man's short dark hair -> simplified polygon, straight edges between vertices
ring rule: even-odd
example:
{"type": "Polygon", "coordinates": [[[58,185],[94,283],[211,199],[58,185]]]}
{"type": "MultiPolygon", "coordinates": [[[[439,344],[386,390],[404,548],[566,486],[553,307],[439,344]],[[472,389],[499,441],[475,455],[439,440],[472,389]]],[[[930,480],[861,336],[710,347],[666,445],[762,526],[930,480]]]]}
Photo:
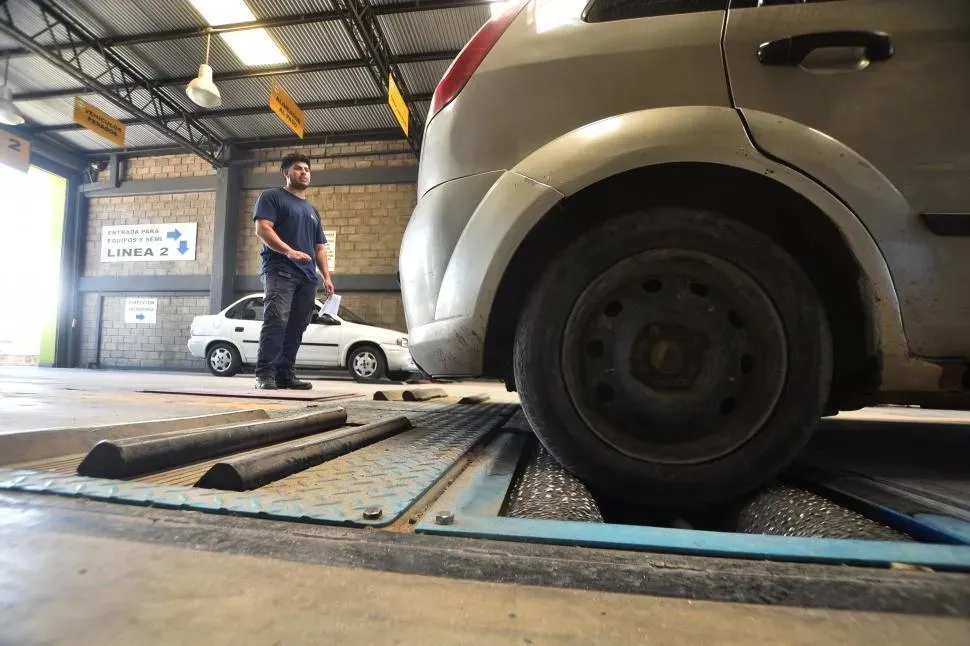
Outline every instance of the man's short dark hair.
{"type": "Polygon", "coordinates": [[[306,163],[309,168],[310,164],[310,161],[308,157],[302,154],[296,153],[291,153],[283,157],[280,168],[281,172],[285,172],[294,164],[298,162],[306,163]]]}

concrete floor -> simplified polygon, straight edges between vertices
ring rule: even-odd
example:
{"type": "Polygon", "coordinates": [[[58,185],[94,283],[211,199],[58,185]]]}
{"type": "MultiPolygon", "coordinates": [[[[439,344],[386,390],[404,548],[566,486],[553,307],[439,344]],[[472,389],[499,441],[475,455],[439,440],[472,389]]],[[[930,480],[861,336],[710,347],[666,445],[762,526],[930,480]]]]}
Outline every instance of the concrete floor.
{"type": "MultiPolygon", "coordinates": [[[[328,644],[635,644],[760,643],[813,644],[889,643],[912,644],[969,644],[970,622],[938,617],[745,605],[436,578],[222,552],[193,545],[161,545],[124,537],[96,536],[50,528],[44,518],[57,512],[27,503],[8,504],[0,497],[0,645],[51,644],[328,644]]],[[[0,432],[154,419],[256,408],[277,411],[305,407],[308,402],[137,393],[144,388],[229,388],[251,393],[252,376],[223,379],[200,373],[111,372],[0,367],[0,432]]],[[[970,420],[967,413],[889,407],[847,414],[852,417],[953,422],[970,420]]],[[[385,386],[316,377],[313,388],[322,393],[349,393],[366,398],[385,386]]],[[[500,383],[467,383],[441,385],[452,396],[487,393],[496,401],[517,401],[500,383]]]]}
{"type": "MultiPolygon", "coordinates": [[[[224,379],[203,373],[74,370],[0,366],[0,433],[46,428],[138,421],[257,408],[276,411],[305,407],[309,402],[262,399],[142,393],[141,389],[205,388],[238,390],[242,393],[253,393],[253,377],[249,374],[224,379]]],[[[344,377],[307,373],[300,376],[313,381],[315,392],[322,394],[345,394],[370,398],[376,390],[405,388],[395,384],[360,384],[344,377]]],[[[434,384],[455,396],[488,393],[493,401],[517,401],[516,395],[497,382],[465,382],[453,384],[434,384]]]]}
{"type": "Polygon", "coordinates": [[[253,644],[672,644],[806,644],[967,644],[970,622],[952,618],[886,613],[852,612],[703,601],[494,583],[396,573],[213,551],[190,544],[171,546],[67,530],[46,518],[50,509],[26,507],[0,499],[0,645],[71,644],[75,646],[113,644],[244,645],[253,644]]]}

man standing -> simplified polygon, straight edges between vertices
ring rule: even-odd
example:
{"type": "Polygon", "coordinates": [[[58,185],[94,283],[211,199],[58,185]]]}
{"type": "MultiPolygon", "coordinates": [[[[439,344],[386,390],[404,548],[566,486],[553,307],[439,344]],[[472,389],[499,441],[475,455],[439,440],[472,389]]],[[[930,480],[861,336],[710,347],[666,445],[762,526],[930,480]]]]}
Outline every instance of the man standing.
{"type": "Polygon", "coordinates": [[[260,335],[256,371],[256,389],[311,389],[313,384],[296,379],[294,365],[303,334],[312,318],[319,279],[317,269],[322,275],[326,298],[333,294],[334,288],[328,264],[323,228],[319,212],[307,201],[306,192],[310,182],[310,165],[308,157],[298,154],[288,154],[281,161],[281,171],[285,180],[285,187],[265,190],[257,200],[253,216],[257,236],[262,242],[261,255],[262,259],[261,278],[265,288],[263,321],[260,335]]]}

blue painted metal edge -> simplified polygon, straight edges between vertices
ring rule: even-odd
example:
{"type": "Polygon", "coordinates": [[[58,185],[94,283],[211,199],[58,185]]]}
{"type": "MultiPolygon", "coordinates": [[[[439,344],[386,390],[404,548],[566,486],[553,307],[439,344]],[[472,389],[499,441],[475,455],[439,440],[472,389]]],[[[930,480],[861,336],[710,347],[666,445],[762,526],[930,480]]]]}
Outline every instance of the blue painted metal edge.
{"type": "MultiPolygon", "coordinates": [[[[908,514],[867,499],[839,485],[828,482],[813,482],[815,491],[834,498],[837,502],[839,498],[852,502],[849,506],[865,510],[867,515],[888,525],[893,526],[925,541],[958,545],[970,545],[970,523],[954,517],[940,514],[908,514]]],[[[851,474],[855,478],[872,480],[861,474],[851,474]]]]}
{"type": "Polygon", "coordinates": [[[900,542],[793,537],[579,522],[510,518],[497,515],[514,477],[514,465],[524,444],[522,437],[514,438],[508,433],[501,433],[487,448],[479,460],[458,479],[436,508],[450,508],[455,517],[451,525],[436,525],[431,515],[426,515],[415,527],[416,533],[557,544],[683,554],[797,562],[886,566],[891,563],[905,563],[945,570],[970,571],[970,547],[963,546],[900,542]]]}

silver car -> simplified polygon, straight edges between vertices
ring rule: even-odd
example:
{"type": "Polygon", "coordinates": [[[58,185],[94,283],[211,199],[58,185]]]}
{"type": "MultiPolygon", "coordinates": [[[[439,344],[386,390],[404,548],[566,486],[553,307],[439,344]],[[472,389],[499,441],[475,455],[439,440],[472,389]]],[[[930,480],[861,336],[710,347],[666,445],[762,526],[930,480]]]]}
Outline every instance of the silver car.
{"type": "Polygon", "coordinates": [[[424,138],[417,204],[402,244],[400,270],[412,354],[421,369],[433,375],[502,377],[515,390],[540,440],[568,469],[592,484],[632,500],[671,505],[705,504],[737,496],[770,480],[803,449],[821,416],[878,403],[966,406],[970,377],[970,8],[965,0],[531,0],[486,23],[456,59],[436,90],[424,138]]]}

